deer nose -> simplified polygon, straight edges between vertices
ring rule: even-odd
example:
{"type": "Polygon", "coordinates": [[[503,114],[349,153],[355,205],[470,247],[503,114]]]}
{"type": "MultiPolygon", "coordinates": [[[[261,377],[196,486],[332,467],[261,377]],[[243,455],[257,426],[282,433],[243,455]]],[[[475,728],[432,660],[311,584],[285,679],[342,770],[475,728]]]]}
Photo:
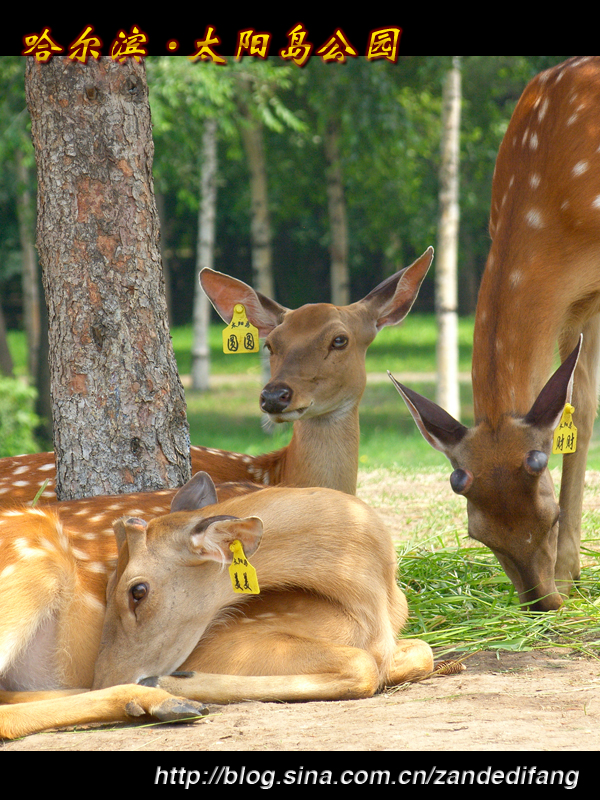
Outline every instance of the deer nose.
{"type": "Polygon", "coordinates": [[[266,413],[280,413],[286,410],[292,399],[292,390],[287,384],[267,384],[261,393],[260,398],[260,406],[262,411],[266,413]]]}

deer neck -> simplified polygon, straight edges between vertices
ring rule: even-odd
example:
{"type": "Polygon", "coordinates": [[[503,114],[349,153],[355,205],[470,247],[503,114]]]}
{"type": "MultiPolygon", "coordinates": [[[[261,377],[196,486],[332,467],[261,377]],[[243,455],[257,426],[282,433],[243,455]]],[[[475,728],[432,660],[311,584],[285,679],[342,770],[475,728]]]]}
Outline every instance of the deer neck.
{"type": "Polygon", "coordinates": [[[352,495],[356,494],[360,430],[358,403],[344,410],[339,409],[330,414],[308,419],[297,420],[294,424],[292,438],[288,446],[274,453],[256,458],[254,467],[267,473],[269,484],[279,483],[287,486],[332,488],[352,495]]]}
{"type": "Polygon", "coordinates": [[[501,269],[490,268],[494,263],[495,252],[493,248],[482,280],[475,319],[472,375],[475,423],[485,419],[494,426],[502,416],[509,414],[522,416],[527,413],[552,371],[554,350],[558,332],[556,322],[561,320],[562,310],[554,307],[553,297],[539,297],[545,290],[528,282],[535,280],[535,270],[519,270],[518,265],[511,266],[505,261],[501,269]],[[544,314],[540,313],[536,308],[544,308],[544,314]]]}

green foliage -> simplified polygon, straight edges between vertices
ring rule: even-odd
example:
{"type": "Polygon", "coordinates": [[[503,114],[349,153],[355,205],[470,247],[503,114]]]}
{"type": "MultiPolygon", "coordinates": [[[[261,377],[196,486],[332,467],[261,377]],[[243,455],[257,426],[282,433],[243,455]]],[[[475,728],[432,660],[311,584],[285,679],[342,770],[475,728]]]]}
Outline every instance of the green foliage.
{"type": "Polygon", "coordinates": [[[34,390],[20,380],[0,377],[0,458],[25,453],[37,452],[38,448],[33,432],[39,423],[39,419],[32,409],[36,394],[34,390]]]}

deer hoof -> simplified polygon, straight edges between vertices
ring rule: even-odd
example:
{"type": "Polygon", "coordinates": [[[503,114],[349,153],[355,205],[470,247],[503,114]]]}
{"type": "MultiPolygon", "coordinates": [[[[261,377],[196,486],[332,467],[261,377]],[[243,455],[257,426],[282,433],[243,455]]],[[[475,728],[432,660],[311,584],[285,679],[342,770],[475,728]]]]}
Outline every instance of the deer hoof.
{"type": "Polygon", "coordinates": [[[182,721],[191,718],[204,716],[209,713],[208,707],[201,703],[195,701],[174,697],[164,701],[152,709],[152,715],[161,721],[166,722],[182,721]]]}

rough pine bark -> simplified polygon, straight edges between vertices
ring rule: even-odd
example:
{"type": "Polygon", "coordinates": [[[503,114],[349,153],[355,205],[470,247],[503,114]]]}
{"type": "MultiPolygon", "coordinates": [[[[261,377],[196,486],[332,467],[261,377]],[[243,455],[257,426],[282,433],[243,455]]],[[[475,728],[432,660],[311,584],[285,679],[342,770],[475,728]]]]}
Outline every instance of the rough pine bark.
{"type": "Polygon", "coordinates": [[[159,227],[152,181],[153,144],[144,64],[131,59],[121,65],[108,57],[83,63],[55,57],[45,65],[27,58],[26,91],[37,163],[38,197],[37,243],[49,315],[49,348],[54,438],[57,467],[57,494],[60,499],[176,487],[190,478],[189,437],[185,402],[170,340],[159,246],[159,227]]]}

